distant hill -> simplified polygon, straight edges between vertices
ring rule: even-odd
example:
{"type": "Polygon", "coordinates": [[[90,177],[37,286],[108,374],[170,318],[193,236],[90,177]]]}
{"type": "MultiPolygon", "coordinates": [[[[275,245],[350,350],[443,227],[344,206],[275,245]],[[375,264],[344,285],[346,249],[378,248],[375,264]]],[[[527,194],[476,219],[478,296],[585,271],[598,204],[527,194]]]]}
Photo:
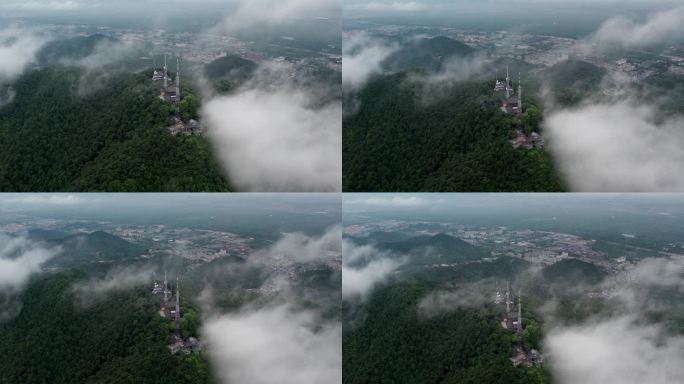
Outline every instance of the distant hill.
{"type": "Polygon", "coordinates": [[[426,235],[411,237],[389,236],[379,232],[378,235],[372,234],[366,238],[352,238],[352,240],[360,244],[370,244],[381,250],[394,252],[396,256],[401,257],[409,255],[408,265],[426,265],[448,263],[457,263],[472,260],[477,260],[489,256],[486,249],[472,245],[460,239],[446,234],[426,235]]]}
{"type": "Polygon", "coordinates": [[[36,229],[32,229],[28,231],[27,236],[31,240],[39,242],[45,241],[58,240],[63,239],[69,235],[61,231],[53,230],[36,229]]]}
{"type": "Polygon", "coordinates": [[[57,64],[62,60],[77,60],[85,58],[93,53],[98,44],[107,43],[117,43],[117,39],[101,34],[96,34],[88,36],[79,36],[71,38],[55,40],[45,45],[37,54],[37,62],[43,65],[57,64]]]}
{"type": "Polygon", "coordinates": [[[565,284],[570,285],[591,284],[591,285],[600,283],[608,274],[599,267],[593,264],[576,259],[566,259],[555,263],[542,269],[542,277],[550,284],[565,284]]]}
{"type": "Polygon", "coordinates": [[[383,61],[382,66],[388,71],[393,72],[417,69],[436,70],[440,68],[442,64],[450,58],[455,56],[464,57],[475,53],[474,49],[456,40],[443,36],[438,36],[431,38],[422,38],[410,41],[404,44],[400,50],[392,54],[383,61]]]}
{"type": "Polygon", "coordinates": [[[204,68],[204,73],[209,79],[214,80],[228,77],[232,79],[239,80],[249,78],[253,74],[257,67],[257,64],[252,61],[242,58],[236,55],[229,55],[219,58],[206,65],[204,68]]]}
{"type": "Polygon", "coordinates": [[[48,241],[52,244],[62,246],[62,253],[47,262],[47,266],[69,267],[100,262],[111,263],[137,257],[147,250],[146,248],[130,243],[116,236],[100,231],[87,234],[71,235],[61,239],[52,239],[48,241]]]}
{"type": "Polygon", "coordinates": [[[569,105],[576,104],[588,94],[599,90],[602,80],[607,74],[606,70],[587,62],[575,59],[568,59],[544,70],[542,75],[546,82],[552,86],[552,90],[559,102],[569,105]]]}

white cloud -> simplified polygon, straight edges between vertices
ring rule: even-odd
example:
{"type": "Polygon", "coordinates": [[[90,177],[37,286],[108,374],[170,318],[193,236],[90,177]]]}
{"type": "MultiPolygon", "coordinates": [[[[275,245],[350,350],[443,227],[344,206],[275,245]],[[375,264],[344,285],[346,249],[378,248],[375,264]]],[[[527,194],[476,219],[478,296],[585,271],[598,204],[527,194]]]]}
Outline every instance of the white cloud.
{"type": "Polygon", "coordinates": [[[622,317],[593,324],[551,331],[545,342],[545,346],[551,360],[550,366],[555,379],[562,384],[573,384],[578,383],[597,384],[675,383],[684,381],[684,338],[679,336],[662,337],[662,330],[656,325],[638,325],[631,317],[622,317]]]}
{"type": "Polygon", "coordinates": [[[280,383],[285,384],[297,384],[302,383],[321,384],[342,383],[342,353],[341,348],[342,336],[341,323],[324,322],[314,311],[298,310],[288,303],[259,309],[244,309],[237,313],[214,317],[207,320],[202,330],[203,340],[207,347],[209,356],[218,372],[218,377],[225,383],[260,384],[280,383]]]}
{"type": "Polygon", "coordinates": [[[23,237],[17,237],[15,238],[0,234],[0,292],[7,292],[11,293],[21,289],[28,280],[30,276],[40,271],[42,264],[61,252],[61,248],[45,248],[23,237]]]}
{"type": "Polygon", "coordinates": [[[24,71],[35,59],[38,51],[47,41],[32,30],[15,26],[10,26],[0,30],[0,84],[11,82],[20,76],[24,71]]]}
{"type": "Polygon", "coordinates": [[[673,42],[684,38],[684,28],[681,27],[684,22],[684,6],[683,6],[652,14],[642,23],[635,22],[622,16],[615,17],[608,20],[589,38],[589,41],[599,45],[617,45],[630,48],[649,46],[656,44],[664,44],[673,42]]]}
{"type": "Polygon", "coordinates": [[[343,240],[342,296],[346,299],[358,298],[365,299],[375,286],[387,280],[395,270],[405,263],[405,259],[391,258],[388,253],[379,251],[375,247],[367,245],[363,246],[359,246],[347,240],[343,240]]]}
{"type": "Polygon", "coordinates": [[[418,310],[420,314],[427,316],[435,316],[447,312],[453,311],[461,307],[477,308],[491,302],[492,298],[486,293],[490,292],[494,282],[486,279],[474,283],[456,287],[449,290],[440,290],[431,292],[420,300],[418,304],[418,310]]]}
{"type": "Polygon", "coordinates": [[[61,63],[67,65],[76,65],[91,70],[98,69],[108,64],[110,65],[129,57],[135,52],[137,45],[135,42],[124,37],[123,39],[114,41],[107,39],[101,41],[93,48],[93,52],[89,55],[83,58],[76,60],[62,60],[61,63]]]}
{"type": "Polygon", "coordinates": [[[153,269],[148,267],[144,268],[130,268],[118,269],[110,271],[102,278],[98,278],[94,277],[87,281],[74,285],[73,289],[81,300],[83,304],[87,304],[94,300],[103,298],[110,293],[120,291],[127,290],[140,285],[151,283],[155,273],[153,269]]]}
{"type": "Polygon", "coordinates": [[[628,192],[651,191],[655,192],[670,191],[684,191],[684,180],[681,176],[684,171],[684,120],[680,118],[666,118],[661,120],[655,107],[629,101],[586,104],[578,108],[552,111],[545,120],[545,131],[549,138],[550,147],[559,165],[560,171],[566,178],[571,188],[576,191],[593,191],[628,192]]]}
{"type": "Polygon", "coordinates": [[[343,70],[342,74],[343,86],[352,90],[361,88],[366,82],[371,75],[382,72],[381,64],[385,59],[399,48],[397,44],[389,44],[381,39],[372,37],[361,31],[355,31],[343,34],[343,70]]]}
{"type": "Polygon", "coordinates": [[[295,86],[282,78],[287,76],[285,69],[279,69],[266,80],[257,79],[230,95],[214,97],[205,103],[201,113],[211,141],[229,175],[232,184],[238,189],[244,191],[339,191],[341,187],[342,168],[341,149],[341,129],[342,107],[339,99],[318,106],[314,91],[295,86]]]}

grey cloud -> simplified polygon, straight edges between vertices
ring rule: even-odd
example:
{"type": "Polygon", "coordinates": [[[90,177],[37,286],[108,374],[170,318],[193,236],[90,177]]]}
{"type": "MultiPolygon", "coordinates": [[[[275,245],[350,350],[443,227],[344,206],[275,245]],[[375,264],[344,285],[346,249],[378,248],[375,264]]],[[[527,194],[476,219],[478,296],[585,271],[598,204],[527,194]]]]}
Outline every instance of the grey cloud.
{"type": "Polygon", "coordinates": [[[287,68],[275,69],[269,68],[265,79],[260,76],[231,95],[213,97],[203,105],[201,113],[208,130],[208,135],[234,186],[242,191],[339,191],[341,184],[342,161],[341,156],[341,126],[342,108],[340,100],[334,100],[323,105],[316,105],[316,91],[298,86],[288,81],[287,68]]]}
{"type": "Polygon", "coordinates": [[[684,38],[684,29],[681,27],[684,22],[684,7],[679,7],[655,13],[649,16],[647,20],[642,23],[635,22],[625,17],[621,16],[615,17],[608,20],[590,37],[589,41],[600,46],[618,45],[623,47],[634,48],[671,43],[684,38]]]}

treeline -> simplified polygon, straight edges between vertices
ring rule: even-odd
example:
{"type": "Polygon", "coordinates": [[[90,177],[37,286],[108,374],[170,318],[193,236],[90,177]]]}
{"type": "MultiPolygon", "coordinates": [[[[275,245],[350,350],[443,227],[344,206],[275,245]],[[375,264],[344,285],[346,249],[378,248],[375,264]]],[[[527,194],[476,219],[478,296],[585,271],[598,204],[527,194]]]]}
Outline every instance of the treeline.
{"type": "MultiPolygon", "coordinates": [[[[344,384],[403,383],[428,383],[455,384],[474,383],[529,384],[550,382],[549,374],[541,367],[514,367],[509,360],[514,336],[500,326],[498,308],[487,306],[480,309],[460,308],[442,312],[431,317],[421,313],[417,306],[421,299],[435,288],[430,284],[418,281],[410,281],[378,289],[363,306],[364,320],[356,327],[345,327],[343,346],[343,380],[344,384]]],[[[536,342],[535,335],[525,336],[531,343],[536,342]]]]}
{"type": "MultiPolygon", "coordinates": [[[[514,149],[508,141],[512,128],[518,124],[517,120],[499,110],[500,103],[489,82],[467,82],[431,89],[423,82],[410,80],[411,74],[402,73],[379,78],[365,87],[358,95],[359,110],[343,119],[343,153],[344,161],[343,188],[347,191],[562,191],[563,186],[555,171],[551,156],[542,149],[514,149]]],[[[537,108],[522,117],[529,130],[537,130],[541,116],[537,108]]]]}
{"type": "MultiPolygon", "coordinates": [[[[229,186],[213,156],[206,140],[201,137],[171,136],[166,129],[171,107],[157,98],[158,90],[146,74],[117,74],[87,73],[80,69],[60,67],[29,72],[15,83],[16,96],[13,102],[0,109],[0,191],[228,191],[229,186]]],[[[190,99],[182,102],[182,111],[185,117],[195,117],[199,103],[196,96],[189,95],[190,99]]]]}
{"type": "MultiPolygon", "coordinates": [[[[84,306],[73,290],[73,284],[85,278],[80,272],[65,272],[34,280],[20,297],[23,306],[17,317],[0,325],[0,360],[3,366],[0,383],[192,383],[197,384],[214,382],[210,375],[208,364],[202,354],[171,354],[167,347],[169,335],[168,321],[159,316],[157,304],[147,288],[143,288],[111,293],[105,298],[90,300],[84,306]]],[[[182,329],[185,334],[196,331],[196,313],[192,311],[193,318],[186,320],[182,329]]]]}

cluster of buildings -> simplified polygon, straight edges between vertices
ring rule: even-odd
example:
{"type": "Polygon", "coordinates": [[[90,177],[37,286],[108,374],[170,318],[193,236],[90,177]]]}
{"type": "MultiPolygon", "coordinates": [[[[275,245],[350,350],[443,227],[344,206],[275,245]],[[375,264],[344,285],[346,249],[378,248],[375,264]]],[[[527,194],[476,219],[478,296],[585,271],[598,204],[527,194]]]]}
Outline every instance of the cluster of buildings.
{"type": "Polygon", "coordinates": [[[175,326],[171,332],[169,348],[172,353],[180,351],[185,353],[200,352],[200,347],[199,341],[193,337],[185,339],[181,336],[180,325],[181,315],[179,281],[177,276],[176,281],[175,302],[173,297],[173,293],[167,280],[166,272],[162,283],[155,281],[152,290],[153,295],[162,296],[162,301],[159,312],[160,316],[168,319],[174,322],[175,326]]]}
{"type": "MultiPolygon", "coordinates": [[[[501,110],[505,113],[518,117],[522,116],[523,109],[521,77],[519,72],[518,87],[517,94],[513,87],[509,72],[508,65],[506,71],[506,76],[505,80],[499,80],[497,71],[494,90],[495,93],[501,93],[501,110]]],[[[526,134],[522,126],[522,121],[519,126],[513,130],[510,141],[511,145],[516,149],[521,148],[527,149],[538,148],[543,148],[544,140],[542,136],[536,132],[526,134]]]]}
{"type": "Polygon", "coordinates": [[[498,79],[498,71],[497,73],[494,91],[497,93],[503,93],[506,95],[502,99],[501,109],[503,112],[517,116],[521,115],[523,111],[522,94],[522,87],[519,73],[518,86],[518,91],[516,95],[512,85],[512,81],[509,74],[509,69],[507,65],[506,72],[506,77],[504,81],[498,79]]]}
{"type": "Polygon", "coordinates": [[[176,113],[171,117],[167,128],[172,135],[176,135],[181,134],[188,135],[201,132],[200,123],[193,119],[186,122],[182,119],[180,111],[181,94],[180,83],[180,57],[176,57],[176,77],[175,82],[170,78],[167,63],[167,58],[165,54],[164,59],[164,66],[162,70],[153,69],[152,81],[162,83],[159,93],[159,98],[166,102],[174,105],[176,109],[176,113]]]}
{"type": "MultiPolygon", "coordinates": [[[[496,293],[494,301],[495,304],[505,306],[505,311],[502,315],[501,322],[502,327],[518,336],[522,335],[523,329],[522,306],[521,293],[519,289],[517,305],[517,311],[514,299],[511,294],[509,281],[506,282],[506,291],[502,293],[497,282],[496,293]]],[[[542,356],[536,349],[526,350],[522,342],[518,342],[513,346],[510,361],[515,366],[522,364],[528,366],[532,366],[542,362],[542,356]]]]}

